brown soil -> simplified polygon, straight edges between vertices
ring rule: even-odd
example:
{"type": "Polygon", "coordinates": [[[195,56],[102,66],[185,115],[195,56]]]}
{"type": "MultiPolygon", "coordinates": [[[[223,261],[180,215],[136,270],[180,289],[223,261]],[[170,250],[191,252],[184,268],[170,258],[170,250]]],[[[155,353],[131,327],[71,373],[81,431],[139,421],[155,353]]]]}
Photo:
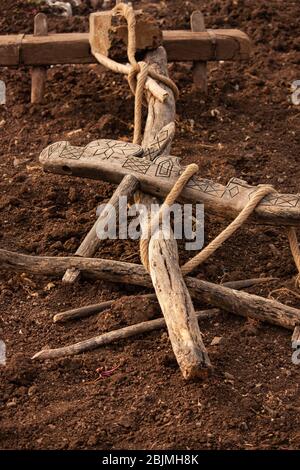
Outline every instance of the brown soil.
{"type": "MultiPolygon", "coordinates": [[[[0,368],[1,449],[297,449],[300,443],[299,366],[292,365],[291,332],[266,325],[250,325],[243,319],[226,313],[202,322],[201,329],[215,367],[213,376],[204,381],[186,383],[178,370],[166,332],[155,332],[75,357],[32,364],[30,356],[42,348],[66,344],[159,315],[139,298],[126,300],[125,296],[144,293],[148,290],[102,282],[82,281],[73,286],[63,286],[60,280],[17,275],[2,270],[0,281],[0,338],[7,343],[8,363],[0,368]],[[52,316],[59,311],[109,299],[121,299],[111,310],[94,317],[61,325],[52,323],[52,316]],[[111,369],[120,366],[111,377],[97,381],[97,368],[111,369]],[[223,337],[217,346],[209,346],[214,336],[223,337]]],[[[222,0],[174,1],[133,2],[135,6],[143,6],[159,19],[163,28],[189,28],[189,14],[201,4],[209,28],[236,27],[248,33],[253,42],[253,55],[249,63],[209,63],[209,93],[206,98],[192,88],[190,64],[170,64],[170,73],[182,92],[177,107],[177,131],[173,151],[187,162],[198,161],[203,175],[225,183],[233,175],[255,183],[270,183],[283,192],[299,192],[299,107],[291,104],[290,86],[299,76],[300,53],[299,30],[299,0],[222,0]],[[202,144],[217,146],[205,149],[202,144]]],[[[81,145],[100,137],[130,139],[132,134],[133,100],[125,80],[97,66],[63,66],[49,69],[45,105],[30,105],[30,75],[27,69],[0,69],[0,78],[7,84],[7,106],[0,106],[0,169],[1,246],[30,254],[67,255],[73,253],[95,219],[95,207],[112,194],[114,187],[110,184],[43,174],[37,163],[38,154],[48,143],[66,139],[81,145]]],[[[268,275],[279,277],[278,281],[253,289],[255,293],[267,296],[276,288],[284,286],[294,289],[292,278],[296,273],[283,229],[267,227],[248,227],[241,230],[198,271],[198,276],[217,282],[268,275]]],[[[45,7],[29,2],[0,0],[0,34],[32,32],[33,15],[45,7]]],[[[49,15],[50,31],[87,31],[90,7],[76,8],[76,16],[70,19],[49,15]]],[[[97,256],[139,262],[136,242],[104,242],[97,256]]],[[[206,214],[206,236],[208,241],[226,225],[206,214]]],[[[288,292],[275,295],[290,305],[299,306],[299,299],[288,292]]],[[[189,255],[181,252],[182,261],[189,255]]]]}

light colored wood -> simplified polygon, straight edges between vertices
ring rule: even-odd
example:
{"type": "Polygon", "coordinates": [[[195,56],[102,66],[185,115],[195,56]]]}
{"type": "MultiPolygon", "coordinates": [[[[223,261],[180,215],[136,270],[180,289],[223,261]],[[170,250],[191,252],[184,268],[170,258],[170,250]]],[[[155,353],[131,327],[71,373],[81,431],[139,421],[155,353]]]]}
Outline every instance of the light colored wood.
{"type": "MultiPolygon", "coordinates": [[[[31,103],[42,103],[44,98],[46,80],[47,78],[47,71],[46,67],[43,67],[33,67],[31,71],[31,103]]],[[[48,32],[47,17],[44,13],[38,13],[34,19],[34,36],[40,37],[43,36],[47,36],[48,32]]]]}
{"type": "MultiPolygon", "coordinates": [[[[207,92],[207,63],[204,61],[195,61],[193,64],[193,71],[192,69],[193,76],[193,80],[195,87],[201,91],[206,94],[207,92]]],[[[201,11],[194,11],[191,16],[190,20],[191,26],[191,30],[194,32],[202,32],[206,31],[204,17],[201,11]]]]}
{"type": "MultiPolygon", "coordinates": [[[[162,329],[166,327],[166,323],[164,318],[160,318],[148,321],[133,325],[128,326],[121,329],[111,331],[107,333],[64,347],[53,349],[45,349],[40,351],[33,356],[32,359],[39,359],[41,360],[69,356],[96,349],[96,348],[129,338],[130,337],[151,332],[157,330],[162,329]]],[[[197,312],[196,315],[196,320],[201,320],[214,317],[221,312],[217,309],[210,309],[197,312]]]]}
{"type": "MultiPolygon", "coordinates": [[[[104,207],[95,223],[84,239],[81,243],[75,254],[77,256],[91,257],[96,253],[102,242],[101,234],[97,229],[104,220],[109,224],[114,217],[119,214],[119,198],[123,196],[128,198],[128,202],[131,199],[134,193],[138,189],[139,183],[137,178],[130,175],[126,175],[121,182],[106,206],[104,207]]],[[[69,284],[73,283],[80,277],[80,270],[67,270],[63,277],[62,281],[69,284]]]]}
{"type": "MultiPolygon", "coordinates": [[[[158,100],[162,102],[166,99],[167,95],[161,86],[149,76],[146,79],[145,86],[146,90],[150,91],[158,100]]],[[[114,68],[113,66],[114,62],[109,58],[95,52],[94,54],[98,61],[104,66],[109,69],[114,68]]],[[[118,63],[118,69],[119,73],[122,73],[128,76],[132,67],[128,64],[124,64],[118,63]]]]}
{"type": "MultiPolygon", "coordinates": [[[[99,313],[111,307],[117,300],[109,300],[111,301],[106,301],[96,304],[85,306],[70,310],[58,313],[59,314],[54,315],[53,320],[54,323],[63,323],[67,321],[81,318],[85,318],[99,313]]],[[[139,299],[143,298],[156,300],[156,294],[145,294],[143,295],[138,295],[137,298],[139,299]]]]}
{"type": "MultiPolygon", "coordinates": [[[[106,301],[96,304],[81,307],[59,313],[53,316],[53,323],[62,323],[67,321],[81,318],[85,318],[103,311],[104,310],[111,307],[114,304],[115,300],[106,301]]],[[[274,278],[255,278],[253,279],[249,279],[237,281],[231,281],[223,283],[222,285],[234,289],[244,289],[256,285],[274,280],[274,278]]],[[[156,294],[145,294],[136,297],[140,298],[144,298],[157,300],[156,294]]]]}
{"type": "MultiPolygon", "coordinates": [[[[26,255],[6,250],[0,249],[0,261],[2,269],[7,269],[18,272],[23,272],[34,275],[61,276],[67,268],[75,268],[80,270],[84,276],[111,282],[121,283],[146,287],[153,287],[150,276],[141,265],[104,259],[73,257],[46,257],[26,255]]],[[[276,301],[226,287],[190,277],[185,277],[185,282],[193,298],[236,315],[253,318],[292,330],[300,323],[300,310],[280,303],[276,301]]]]}
{"type": "MultiPolygon", "coordinates": [[[[45,65],[91,63],[97,62],[90,50],[89,33],[59,33],[41,37],[30,35],[24,35],[21,42],[19,35],[8,35],[0,36],[0,66],[26,65],[30,66],[45,65]]],[[[163,31],[163,43],[168,56],[168,61],[187,61],[234,60],[247,60],[250,56],[251,47],[249,37],[244,33],[238,30],[222,29],[215,31],[217,42],[217,55],[214,54],[210,35],[206,32],[200,33],[194,33],[190,31],[163,31]]]]}
{"type": "MultiPolygon", "coordinates": [[[[96,52],[117,60],[126,57],[128,41],[128,29],[125,20],[122,16],[113,14],[113,11],[99,11],[89,15],[90,32],[89,41],[93,54],[96,52]]],[[[137,53],[151,49],[156,49],[162,42],[162,33],[157,23],[144,12],[135,10],[135,18],[136,24],[135,28],[136,34],[136,47],[137,53]]]]}
{"type": "MultiPolygon", "coordinates": [[[[189,379],[206,376],[211,367],[210,360],[203,341],[190,295],[179,267],[179,261],[176,240],[166,232],[166,228],[160,228],[153,234],[149,246],[149,258],[150,274],[157,298],[164,316],[173,350],[181,371],[185,379],[189,379]]],[[[171,125],[175,128],[175,99],[171,90],[164,86],[168,93],[168,99],[161,103],[148,93],[147,99],[148,103],[148,114],[142,143],[142,147],[146,150],[151,146],[151,142],[155,142],[163,129],[171,125]]],[[[166,51],[162,46],[147,54],[145,60],[161,74],[168,75],[166,51]]],[[[149,222],[148,215],[152,203],[160,203],[157,199],[139,192],[139,201],[147,211],[141,214],[140,219],[143,237],[147,232],[149,222]]],[[[168,144],[164,146],[159,154],[160,158],[169,153],[172,141],[168,134],[168,144]]],[[[148,155],[149,160],[152,155],[148,155]]]]}
{"type": "Polygon", "coordinates": [[[296,326],[295,326],[292,337],[292,342],[299,342],[300,344],[300,326],[298,325],[296,326]]]}
{"type": "Polygon", "coordinates": [[[105,301],[98,304],[94,304],[58,313],[58,314],[54,315],[53,320],[54,323],[63,323],[68,321],[77,319],[81,318],[85,318],[99,313],[105,310],[110,308],[114,302],[113,300],[109,301],[105,301]]]}
{"type": "MultiPolygon", "coordinates": [[[[148,163],[133,155],[124,157],[114,153],[107,159],[104,155],[96,154],[97,146],[94,141],[84,147],[69,146],[69,142],[63,141],[51,145],[44,150],[40,156],[40,161],[46,171],[107,181],[118,184],[126,174],[132,174],[139,179],[141,190],[157,197],[163,197],[167,195],[174,185],[182,168],[176,158],[165,155],[156,158],[148,163]],[[79,154],[77,160],[72,157],[73,153],[79,154]]],[[[232,178],[226,186],[196,175],[186,184],[181,194],[179,201],[197,202],[204,203],[206,211],[230,219],[236,217],[245,206],[253,195],[256,188],[237,178],[232,178]]],[[[300,194],[285,194],[275,193],[266,196],[256,208],[247,222],[275,225],[300,226],[300,194]]],[[[98,141],[100,146],[102,141],[98,141]]]]}

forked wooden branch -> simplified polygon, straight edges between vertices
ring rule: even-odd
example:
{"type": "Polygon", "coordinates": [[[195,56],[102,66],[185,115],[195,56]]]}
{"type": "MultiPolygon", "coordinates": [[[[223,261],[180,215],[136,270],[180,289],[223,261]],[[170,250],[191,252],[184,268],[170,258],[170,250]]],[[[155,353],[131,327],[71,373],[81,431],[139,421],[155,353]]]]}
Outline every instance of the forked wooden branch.
{"type": "MultiPolygon", "coordinates": [[[[62,357],[74,355],[95,349],[102,346],[110,344],[114,342],[126,339],[130,337],[146,333],[165,328],[166,326],[165,318],[159,318],[157,319],[148,321],[133,325],[128,326],[121,329],[111,331],[95,337],[64,347],[53,349],[45,349],[40,351],[33,356],[32,359],[38,359],[42,360],[62,357]]],[[[196,313],[196,318],[198,321],[203,319],[212,318],[221,312],[217,309],[210,309],[208,310],[200,311],[196,313]]]]}
{"type": "MultiPolygon", "coordinates": [[[[81,271],[82,275],[111,282],[122,283],[147,287],[153,287],[150,276],[141,265],[112,260],[74,257],[51,257],[31,256],[0,249],[0,266],[5,269],[36,275],[61,276],[69,268],[75,268],[81,271]]],[[[276,301],[226,287],[190,277],[185,277],[185,281],[193,298],[236,315],[253,318],[289,329],[293,329],[296,325],[300,324],[300,310],[280,303],[276,301]]]]}
{"type": "MultiPolygon", "coordinates": [[[[104,220],[106,225],[109,225],[111,220],[114,220],[115,216],[119,214],[119,198],[123,196],[130,200],[139,185],[138,179],[135,177],[127,174],[123,179],[107,204],[103,208],[98,218],[89,232],[80,245],[75,254],[77,256],[81,256],[90,257],[94,255],[100,246],[103,236],[103,228],[101,232],[100,227],[102,227],[104,220]]],[[[80,276],[80,270],[67,270],[63,277],[63,282],[71,284],[75,282],[80,276]]]]}

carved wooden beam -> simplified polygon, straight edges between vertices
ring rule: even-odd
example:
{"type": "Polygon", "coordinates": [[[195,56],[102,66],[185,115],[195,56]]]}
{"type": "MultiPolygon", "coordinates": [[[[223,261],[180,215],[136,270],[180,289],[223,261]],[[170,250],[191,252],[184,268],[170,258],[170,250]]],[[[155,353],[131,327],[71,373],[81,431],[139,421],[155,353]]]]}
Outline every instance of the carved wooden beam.
{"type": "MultiPolygon", "coordinates": [[[[40,155],[40,161],[46,171],[67,175],[77,176],[118,183],[128,174],[134,175],[139,179],[141,190],[157,197],[164,197],[171,189],[182,171],[178,158],[161,155],[161,148],[169,142],[170,132],[174,132],[173,127],[165,127],[147,149],[129,143],[106,139],[94,141],[83,147],[72,146],[66,141],[57,142],[47,147],[40,155]]],[[[239,213],[251,198],[257,188],[238,178],[232,178],[226,186],[196,175],[188,183],[182,192],[181,201],[204,203],[206,210],[222,217],[233,218],[239,213]]],[[[255,210],[249,221],[265,224],[276,225],[300,226],[300,194],[286,194],[274,193],[265,197],[255,210]]]]}

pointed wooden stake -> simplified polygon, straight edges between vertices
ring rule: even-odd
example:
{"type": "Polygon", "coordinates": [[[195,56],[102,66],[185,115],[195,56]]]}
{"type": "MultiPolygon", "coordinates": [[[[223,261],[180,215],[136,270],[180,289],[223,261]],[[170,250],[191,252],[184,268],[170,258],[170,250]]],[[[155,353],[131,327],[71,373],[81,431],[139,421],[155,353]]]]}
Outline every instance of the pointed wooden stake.
{"type": "MultiPolygon", "coordinates": [[[[44,98],[45,86],[47,75],[47,69],[44,65],[39,67],[32,68],[31,75],[32,82],[31,87],[31,103],[42,103],[44,98]]],[[[38,13],[34,19],[34,36],[47,36],[48,34],[47,16],[42,13],[38,13]]]]}
{"type": "MultiPolygon", "coordinates": [[[[207,63],[203,61],[198,61],[193,63],[193,78],[194,86],[202,91],[206,94],[207,92],[207,63]]],[[[205,32],[206,30],[205,26],[204,17],[201,11],[194,11],[191,16],[190,20],[192,32],[205,32]]]]}

